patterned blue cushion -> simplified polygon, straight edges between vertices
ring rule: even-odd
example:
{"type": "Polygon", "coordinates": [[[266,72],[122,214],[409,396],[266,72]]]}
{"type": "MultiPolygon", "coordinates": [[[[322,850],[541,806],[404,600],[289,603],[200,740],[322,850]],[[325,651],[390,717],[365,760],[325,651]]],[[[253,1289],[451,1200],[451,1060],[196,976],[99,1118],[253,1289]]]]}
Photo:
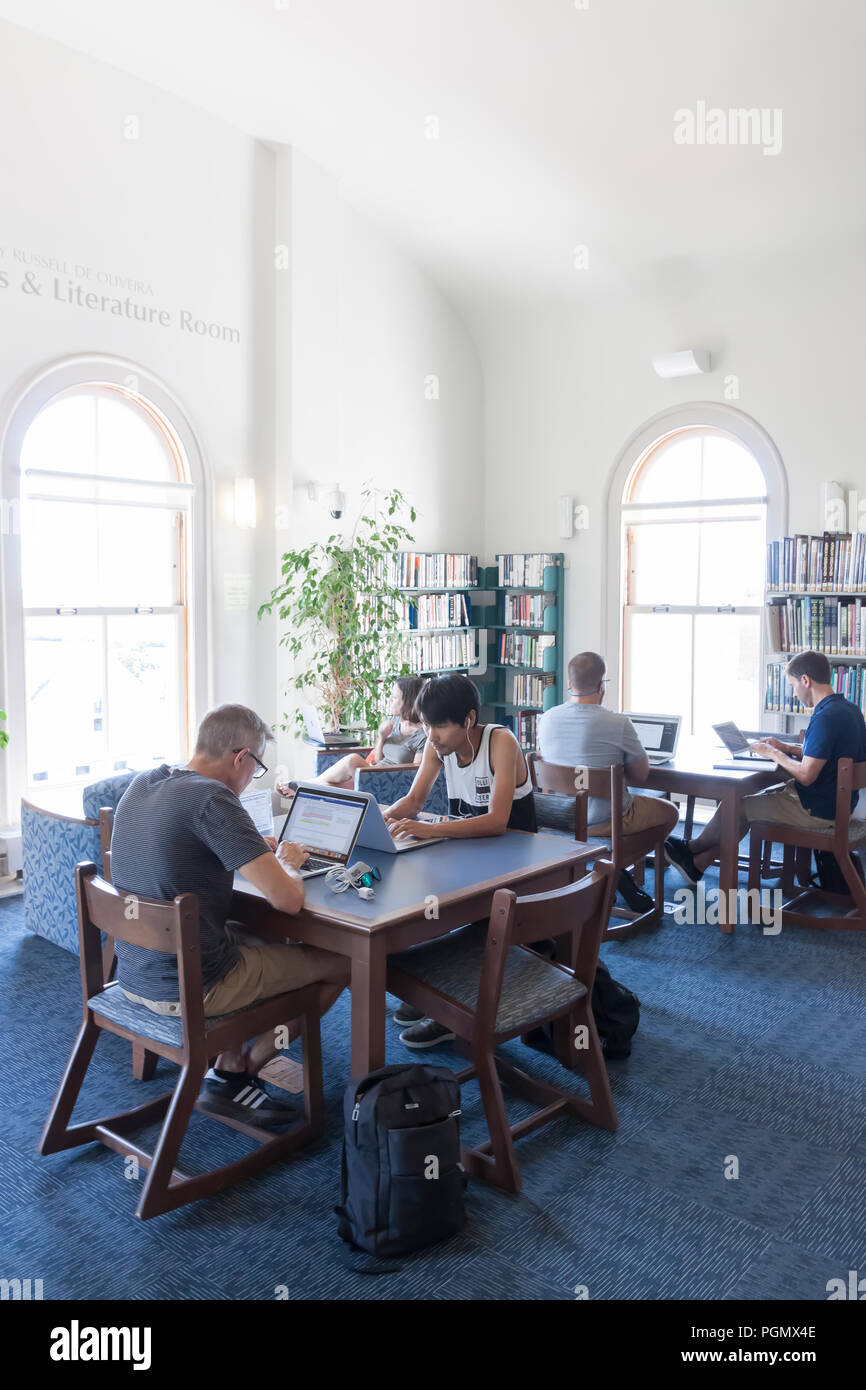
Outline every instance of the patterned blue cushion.
{"type": "MultiPolygon", "coordinates": [[[[113,982],[104,990],[89,999],[88,1004],[94,1012],[134,1031],[144,1037],[180,1048],[183,1043],[183,1019],[177,1015],[162,1015],[130,1000],[125,996],[117,983],[113,982]]],[[[206,1029],[210,1029],[230,1017],[231,1013],[205,1019],[206,1029]]]]}
{"type": "Polygon", "coordinates": [[[98,827],[80,820],[52,815],[22,803],[21,817],[25,924],[28,930],[78,954],[78,927],[73,868],[78,862],[91,861],[101,868],[101,856],[98,827]]]}
{"type": "Polygon", "coordinates": [[[102,807],[116,808],[135,773],[131,771],[125,771],[85,787],[83,794],[83,810],[85,818],[98,820],[99,812],[102,807]]]}
{"type": "MultiPolygon", "coordinates": [[[[372,794],[381,805],[390,805],[406,796],[410,790],[418,768],[400,770],[364,768],[355,770],[355,789],[372,794]]],[[[448,814],[448,801],[444,772],[440,772],[422,808],[426,812],[437,814],[448,814]]]]}
{"type": "MultiPolygon", "coordinates": [[[[496,1021],[496,1031],[504,1032],[531,1024],[584,997],[587,991],[584,985],[535,954],[520,947],[514,947],[508,952],[496,1021]]],[[[418,980],[423,981],[463,1006],[475,1010],[487,938],[487,925],[474,925],[451,933],[438,940],[389,957],[389,964],[418,980]]]]}
{"type": "Polygon", "coordinates": [[[315,771],[316,778],[346,755],[339,752],[328,752],[320,750],[316,752],[315,771]]]}

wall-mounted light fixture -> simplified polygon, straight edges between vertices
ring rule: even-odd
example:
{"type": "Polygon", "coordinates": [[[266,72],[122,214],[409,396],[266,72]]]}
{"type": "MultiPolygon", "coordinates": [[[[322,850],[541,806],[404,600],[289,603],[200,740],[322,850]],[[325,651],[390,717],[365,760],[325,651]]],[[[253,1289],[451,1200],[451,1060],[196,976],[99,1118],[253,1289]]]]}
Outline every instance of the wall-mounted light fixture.
{"type": "Polygon", "coordinates": [[[680,351],[652,354],[652,365],[658,376],[665,379],[701,374],[711,371],[711,354],[704,350],[686,349],[680,351]]]}
{"type": "Polygon", "coordinates": [[[236,477],[234,481],[234,524],[239,529],[252,529],[256,528],[257,518],[255,481],[254,477],[236,477]]]}

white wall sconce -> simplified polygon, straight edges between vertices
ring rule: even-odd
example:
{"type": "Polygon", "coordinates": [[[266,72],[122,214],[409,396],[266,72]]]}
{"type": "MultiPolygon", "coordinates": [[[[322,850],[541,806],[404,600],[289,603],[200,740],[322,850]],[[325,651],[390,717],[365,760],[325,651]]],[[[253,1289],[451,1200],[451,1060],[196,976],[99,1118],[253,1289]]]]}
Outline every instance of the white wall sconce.
{"type": "Polygon", "coordinates": [[[557,502],[557,524],[558,536],[563,539],[571,539],[576,531],[587,530],[589,525],[589,516],[588,509],[585,505],[577,503],[572,495],[566,495],[559,498],[557,502]]]}
{"type": "Polygon", "coordinates": [[[255,529],[257,522],[255,479],[251,477],[236,477],[234,481],[234,524],[239,529],[255,529]]]}
{"type": "Polygon", "coordinates": [[[711,370],[711,361],[710,352],[703,350],[687,349],[673,352],[652,354],[652,365],[658,376],[664,379],[669,379],[706,373],[711,370]]]}

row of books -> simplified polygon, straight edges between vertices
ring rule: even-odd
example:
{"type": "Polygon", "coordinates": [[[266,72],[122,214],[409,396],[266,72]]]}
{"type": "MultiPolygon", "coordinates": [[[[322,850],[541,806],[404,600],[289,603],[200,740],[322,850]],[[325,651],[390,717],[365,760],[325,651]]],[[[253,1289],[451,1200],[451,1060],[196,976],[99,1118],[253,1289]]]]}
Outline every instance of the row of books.
{"type": "Polygon", "coordinates": [[[435,594],[421,595],[415,599],[403,601],[400,606],[400,627],[408,629],[440,628],[445,629],[471,625],[471,600],[466,592],[455,594],[435,594]]]}
{"type": "MultiPolygon", "coordinates": [[[[767,712],[794,713],[810,713],[793,695],[792,688],[785,674],[785,663],[769,663],[767,669],[766,696],[766,708],[767,712]]],[[[848,665],[844,663],[830,663],[832,689],[854,703],[866,714],[866,667],[859,665],[848,665]]]]}
{"type": "Polygon", "coordinates": [[[866,533],[824,532],[821,536],[800,534],[769,543],[767,549],[767,588],[772,591],[786,590],[824,592],[866,592],[866,533]]]}
{"type": "Polygon", "coordinates": [[[526,634],[512,633],[505,633],[500,636],[498,660],[502,664],[516,666],[543,667],[543,653],[555,646],[555,634],[545,634],[537,637],[526,634]]]}
{"type": "Polygon", "coordinates": [[[829,654],[848,655],[866,655],[866,600],[827,598],[804,596],[771,602],[766,607],[768,647],[773,652],[792,653],[811,649],[829,654]]]}
{"type": "Polygon", "coordinates": [[[517,717],[517,727],[515,731],[521,748],[525,751],[535,751],[537,744],[537,723],[539,716],[537,712],[531,711],[520,711],[517,717]]]}
{"type": "Polygon", "coordinates": [[[435,553],[421,553],[406,551],[399,552],[388,561],[385,567],[385,580],[394,587],[407,588],[450,588],[477,587],[478,577],[477,557],[465,554],[435,553]]]}
{"type": "Polygon", "coordinates": [[[546,688],[554,684],[554,677],[525,674],[516,674],[513,680],[513,703],[518,706],[541,707],[543,702],[543,693],[546,688]]]}
{"type": "Polygon", "coordinates": [[[542,588],[545,568],[557,564],[556,555],[545,553],[535,553],[533,554],[512,554],[499,556],[498,560],[499,586],[542,588]]]}
{"type": "Polygon", "coordinates": [[[476,634],[472,632],[455,632],[447,634],[418,636],[401,642],[399,650],[399,661],[407,665],[413,674],[439,670],[462,669],[478,666],[476,634]]]}
{"type": "Polygon", "coordinates": [[[508,626],[536,627],[542,628],[544,624],[544,613],[547,602],[545,596],[540,594],[506,594],[504,604],[504,624],[508,626]]]}

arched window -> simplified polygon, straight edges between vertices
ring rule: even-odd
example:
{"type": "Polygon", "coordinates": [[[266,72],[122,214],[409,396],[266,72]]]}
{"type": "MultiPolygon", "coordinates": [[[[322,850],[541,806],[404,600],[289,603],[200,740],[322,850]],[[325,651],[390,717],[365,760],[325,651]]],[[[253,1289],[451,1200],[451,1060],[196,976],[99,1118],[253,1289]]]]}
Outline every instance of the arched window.
{"type": "Polygon", "coordinates": [[[27,427],[20,448],[21,506],[21,588],[24,628],[27,785],[53,788],[93,780],[120,769],[145,767],[187,756],[189,657],[188,653],[189,513],[193,490],[183,446],[161,412],[141,395],[113,383],[78,384],[52,396],[27,427]]]}
{"type": "Polygon", "coordinates": [[[731,719],[750,731],[760,728],[762,703],[761,644],[768,486],[757,460],[739,439],[719,428],[686,427],[670,431],[645,450],[629,474],[622,497],[623,608],[622,635],[623,708],[638,711],[682,714],[684,732],[707,734],[712,724],[731,719]]]}

